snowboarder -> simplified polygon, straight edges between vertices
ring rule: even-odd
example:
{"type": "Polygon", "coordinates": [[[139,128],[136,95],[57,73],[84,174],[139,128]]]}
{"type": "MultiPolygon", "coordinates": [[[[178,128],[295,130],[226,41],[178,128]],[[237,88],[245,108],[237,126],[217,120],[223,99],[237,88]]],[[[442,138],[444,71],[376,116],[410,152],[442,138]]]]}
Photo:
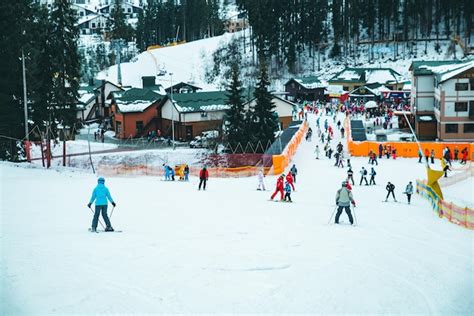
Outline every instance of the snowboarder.
{"type": "Polygon", "coordinates": [[[291,174],[293,178],[294,183],[296,183],[297,168],[296,167],[294,163],[292,167],[290,170],[291,174]]]}
{"type": "Polygon", "coordinates": [[[376,185],[375,180],[376,171],[375,171],[373,167],[371,168],[370,177],[371,175],[369,185],[376,185]]]}
{"type": "Polygon", "coordinates": [[[203,190],[206,190],[206,185],[208,178],[209,174],[207,168],[204,166],[201,170],[199,175],[200,179],[199,185],[198,189],[201,190],[201,186],[203,186],[203,190]]]}
{"type": "Polygon", "coordinates": [[[360,185],[362,185],[362,182],[365,181],[365,185],[369,185],[368,184],[366,177],[367,175],[367,171],[363,166],[362,169],[360,171],[361,177],[359,186],[360,185]]]}
{"type": "Polygon", "coordinates": [[[392,194],[394,201],[397,202],[394,192],[395,186],[390,182],[388,182],[386,186],[386,190],[388,191],[385,201],[386,202],[387,202],[389,195],[392,194]]]}
{"type": "Polygon", "coordinates": [[[411,197],[413,193],[413,186],[411,180],[408,185],[407,185],[404,193],[407,195],[408,204],[410,204],[411,200],[411,197]]]}
{"type": "Polygon", "coordinates": [[[351,191],[347,189],[347,182],[345,181],[343,182],[342,183],[342,187],[337,191],[336,198],[336,204],[338,208],[335,219],[335,224],[339,224],[339,218],[341,214],[343,209],[344,209],[346,213],[352,226],[353,222],[353,219],[350,208],[350,202],[355,208],[355,202],[351,191]]]}
{"type": "Polygon", "coordinates": [[[287,181],[285,185],[285,192],[284,201],[292,202],[291,197],[291,189],[292,191],[290,183],[287,181]]]}
{"type": "Polygon", "coordinates": [[[114,231],[110,222],[107,212],[108,201],[110,201],[114,208],[116,204],[110,194],[109,189],[105,185],[105,180],[103,177],[99,177],[97,186],[94,189],[90,200],[87,206],[91,209],[92,202],[93,204],[95,200],[95,210],[91,230],[92,232],[96,232],[100,213],[101,213],[106,225],[105,231],[114,231]]]}
{"type": "Polygon", "coordinates": [[[257,190],[261,190],[265,191],[266,189],[265,190],[264,177],[265,177],[263,171],[259,171],[258,176],[258,183],[257,190]]]}
{"type": "Polygon", "coordinates": [[[316,155],[316,159],[319,159],[320,150],[318,145],[316,145],[315,151],[316,155]]]}
{"type": "Polygon", "coordinates": [[[347,172],[347,182],[351,181],[352,183],[352,185],[354,185],[353,172],[353,171],[350,166],[347,172]]]}
{"type": "Polygon", "coordinates": [[[280,193],[281,197],[280,200],[282,201],[284,198],[284,191],[283,193],[284,187],[284,183],[285,175],[283,174],[277,179],[276,188],[274,192],[271,197],[271,200],[278,194],[276,193],[280,193]]]}

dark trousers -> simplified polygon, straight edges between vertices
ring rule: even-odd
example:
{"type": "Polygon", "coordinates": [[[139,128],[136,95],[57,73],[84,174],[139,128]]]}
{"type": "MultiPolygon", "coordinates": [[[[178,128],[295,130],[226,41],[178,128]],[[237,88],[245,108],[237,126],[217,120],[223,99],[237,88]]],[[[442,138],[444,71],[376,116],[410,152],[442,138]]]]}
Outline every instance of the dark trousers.
{"type": "Polygon", "coordinates": [[[411,201],[411,195],[413,194],[408,194],[407,192],[407,197],[409,205],[411,201]]]}
{"type": "Polygon", "coordinates": [[[422,159],[422,156],[419,156],[419,161],[417,162],[421,163],[422,159]]]}
{"type": "Polygon", "coordinates": [[[390,195],[391,193],[392,195],[394,200],[396,201],[395,194],[394,196],[394,191],[388,191],[386,198],[386,201],[390,195]]]}
{"type": "Polygon", "coordinates": [[[335,223],[338,224],[339,222],[339,218],[342,213],[342,210],[345,209],[345,211],[348,217],[351,224],[353,224],[353,219],[350,208],[349,206],[339,206],[337,211],[335,219],[335,223]]]}
{"type": "Polygon", "coordinates": [[[200,180],[199,187],[199,191],[201,188],[203,184],[203,188],[204,190],[206,189],[206,185],[207,179],[203,178],[201,178],[200,180]]]}
{"type": "Polygon", "coordinates": [[[292,173],[292,178],[293,176],[294,183],[296,183],[296,173],[292,173]]]}
{"type": "Polygon", "coordinates": [[[95,207],[95,211],[92,223],[92,228],[95,229],[97,228],[99,217],[99,216],[101,212],[106,225],[106,227],[111,227],[111,224],[109,218],[107,214],[107,205],[96,205],[95,207]]]}
{"type": "Polygon", "coordinates": [[[371,176],[369,184],[372,185],[370,184],[376,185],[374,178],[374,176],[371,176]]]}
{"type": "Polygon", "coordinates": [[[353,176],[348,176],[348,181],[347,179],[348,182],[351,181],[353,186],[354,184],[353,176]]]}
{"type": "Polygon", "coordinates": [[[431,157],[431,164],[434,164],[434,157],[431,157]]]}
{"type": "Polygon", "coordinates": [[[284,200],[286,201],[288,197],[288,201],[292,202],[290,201],[292,201],[291,198],[291,193],[287,192],[286,194],[285,192],[284,200]]]}
{"type": "Polygon", "coordinates": [[[362,181],[365,181],[365,184],[368,185],[368,183],[366,177],[367,176],[362,176],[360,182],[359,186],[360,185],[362,185],[362,181]]]}

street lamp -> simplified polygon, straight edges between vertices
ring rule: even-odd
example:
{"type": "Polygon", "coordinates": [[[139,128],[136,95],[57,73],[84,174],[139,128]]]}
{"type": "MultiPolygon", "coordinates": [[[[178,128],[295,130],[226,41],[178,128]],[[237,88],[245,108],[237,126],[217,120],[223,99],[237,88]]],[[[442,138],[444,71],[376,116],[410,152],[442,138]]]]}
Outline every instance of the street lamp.
{"type": "Polygon", "coordinates": [[[174,107],[173,94],[173,90],[172,77],[173,73],[169,72],[170,78],[170,83],[171,81],[170,92],[171,108],[172,114],[171,112],[172,122],[172,134],[173,150],[175,150],[175,139],[174,122],[174,107]]]}

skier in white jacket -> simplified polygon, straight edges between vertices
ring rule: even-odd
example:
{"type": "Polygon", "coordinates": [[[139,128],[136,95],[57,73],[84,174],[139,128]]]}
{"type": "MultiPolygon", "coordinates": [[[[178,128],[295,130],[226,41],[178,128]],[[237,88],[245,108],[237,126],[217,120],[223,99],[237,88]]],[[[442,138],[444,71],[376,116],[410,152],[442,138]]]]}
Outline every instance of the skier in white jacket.
{"type": "Polygon", "coordinates": [[[261,190],[265,191],[264,176],[265,178],[263,171],[260,171],[258,174],[258,183],[257,190],[261,190]]]}

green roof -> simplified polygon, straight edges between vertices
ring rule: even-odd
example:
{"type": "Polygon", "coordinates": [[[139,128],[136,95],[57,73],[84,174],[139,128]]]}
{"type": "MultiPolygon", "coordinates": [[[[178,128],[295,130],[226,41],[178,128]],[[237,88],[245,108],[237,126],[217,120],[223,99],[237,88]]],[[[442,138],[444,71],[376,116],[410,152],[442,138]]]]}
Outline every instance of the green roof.
{"type": "Polygon", "coordinates": [[[462,63],[461,61],[457,60],[448,60],[446,61],[413,61],[410,67],[410,70],[412,70],[414,75],[433,75],[433,71],[427,67],[436,67],[446,65],[450,65],[455,64],[462,63]]]}
{"type": "Polygon", "coordinates": [[[147,101],[154,102],[163,98],[164,96],[157,93],[149,89],[134,88],[124,91],[116,91],[112,92],[112,97],[113,95],[114,100],[119,101],[122,103],[128,103],[138,101],[147,101]]]}
{"type": "Polygon", "coordinates": [[[399,82],[403,81],[401,74],[397,72],[391,68],[352,68],[348,67],[338,73],[331,78],[328,82],[333,83],[339,82],[346,83],[364,83],[368,81],[373,82],[385,83],[392,82],[399,82]],[[377,71],[380,75],[376,75],[377,71]]]}
{"type": "MultiPolygon", "coordinates": [[[[227,104],[228,97],[227,96],[227,91],[212,91],[208,92],[180,93],[173,94],[173,100],[178,111],[181,112],[200,112],[213,111],[226,110],[230,107],[227,104]]],[[[242,94],[244,103],[248,98],[248,97],[252,98],[254,93],[247,94],[248,90],[244,90],[242,94]]]]}

